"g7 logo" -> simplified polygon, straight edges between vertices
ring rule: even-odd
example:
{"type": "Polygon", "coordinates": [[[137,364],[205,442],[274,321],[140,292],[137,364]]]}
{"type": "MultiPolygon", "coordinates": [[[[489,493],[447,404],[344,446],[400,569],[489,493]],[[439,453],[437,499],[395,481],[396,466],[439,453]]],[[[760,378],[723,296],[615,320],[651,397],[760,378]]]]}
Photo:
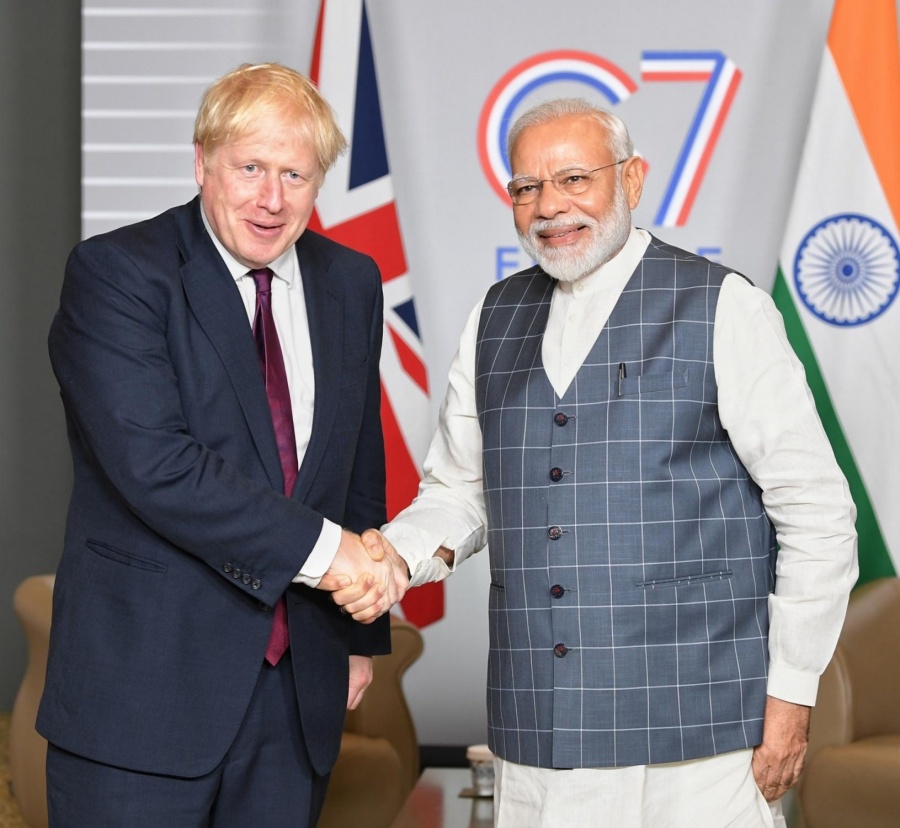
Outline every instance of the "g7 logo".
{"type": "MultiPolygon", "coordinates": [[[[654,220],[657,226],[682,226],[686,224],[742,76],[735,64],[719,51],[644,51],[641,60],[641,80],[647,82],[695,82],[704,84],[702,95],[654,220]]],[[[543,53],[521,62],[504,75],[491,91],[482,110],[478,130],[478,150],[482,167],[492,188],[508,204],[505,184],[511,175],[506,150],[506,140],[514,112],[523,99],[540,86],[557,81],[580,82],[592,87],[614,105],[634,94],[639,87],[620,67],[598,56],[579,51],[564,50],[543,53]]]]}

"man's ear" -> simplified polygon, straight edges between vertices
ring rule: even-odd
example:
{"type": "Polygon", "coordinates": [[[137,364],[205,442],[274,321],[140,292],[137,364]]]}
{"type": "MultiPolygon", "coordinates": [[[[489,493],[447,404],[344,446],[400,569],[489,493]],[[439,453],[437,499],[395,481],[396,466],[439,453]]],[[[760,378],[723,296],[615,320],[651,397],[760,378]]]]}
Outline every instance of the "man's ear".
{"type": "Polygon", "coordinates": [[[201,146],[198,142],[195,146],[195,180],[199,188],[202,188],[205,173],[204,162],[204,153],[201,146]]]}
{"type": "Polygon", "coordinates": [[[630,210],[634,210],[638,206],[642,193],[645,168],[643,160],[640,156],[634,155],[625,162],[622,174],[622,184],[630,210]]]}

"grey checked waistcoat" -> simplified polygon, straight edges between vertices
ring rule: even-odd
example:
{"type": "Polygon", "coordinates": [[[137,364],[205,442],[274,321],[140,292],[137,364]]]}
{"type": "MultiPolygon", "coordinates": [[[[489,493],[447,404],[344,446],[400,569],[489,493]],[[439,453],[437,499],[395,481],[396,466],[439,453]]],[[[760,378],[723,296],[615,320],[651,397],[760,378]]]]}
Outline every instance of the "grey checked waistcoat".
{"type": "Polygon", "coordinates": [[[759,490],[738,458],[719,420],[712,348],[717,298],[727,269],[653,239],[586,360],[563,398],[557,397],[541,364],[541,346],[555,282],[535,267],[491,287],[481,313],[476,352],[476,401],[483,438],[483,466],[491,571],[488,694],[489,744],[497,755],[517,763],[548,768],[600,767],[672,762],[749,747],[761,741],[767,670],[768,597],[774,583],[774,533],[763,508],[759,490]]]}

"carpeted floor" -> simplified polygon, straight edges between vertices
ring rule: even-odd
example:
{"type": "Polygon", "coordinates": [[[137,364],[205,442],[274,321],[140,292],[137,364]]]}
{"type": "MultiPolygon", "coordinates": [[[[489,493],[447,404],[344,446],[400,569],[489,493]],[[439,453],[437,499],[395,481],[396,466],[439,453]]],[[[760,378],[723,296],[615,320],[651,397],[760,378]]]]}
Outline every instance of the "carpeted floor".
{"type": "Polygon", "coordinates": [[[10,785],[10,774],[8,762],[8,745],[10,717],[10,713],[0,713],[0,828],[28,828],[19,811],[11,792],[10,785]]]}

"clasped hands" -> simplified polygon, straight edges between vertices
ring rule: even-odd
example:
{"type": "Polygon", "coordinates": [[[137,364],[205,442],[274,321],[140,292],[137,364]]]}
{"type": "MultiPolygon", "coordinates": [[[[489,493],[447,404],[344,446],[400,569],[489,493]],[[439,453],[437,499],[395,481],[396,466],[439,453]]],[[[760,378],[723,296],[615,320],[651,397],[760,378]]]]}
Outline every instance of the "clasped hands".
{"type": "Polygon", "coordinates": [[[409,585],[408,567],[389,541],[378,530],[368,529],[361,536],[344,529],[338,551],[331,565],[319,583],[319,588],[332,592],[332,598],[343,611],[362,623],[370,623],[388,611],[403,598],[409,585]]]}

